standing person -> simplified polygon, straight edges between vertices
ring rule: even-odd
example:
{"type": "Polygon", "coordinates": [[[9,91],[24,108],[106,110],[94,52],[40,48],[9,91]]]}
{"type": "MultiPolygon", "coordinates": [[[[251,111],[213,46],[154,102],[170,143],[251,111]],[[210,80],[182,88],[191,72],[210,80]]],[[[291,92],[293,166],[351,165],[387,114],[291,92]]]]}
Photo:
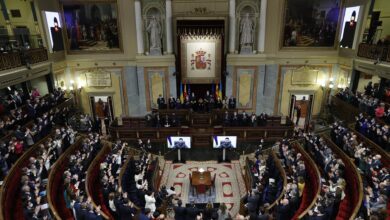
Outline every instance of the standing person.
{"type": "Polygon", "coordinates": [[[185,220],[186,214],[186,208],[184,207],[182,207],[182,202],[183,201],[179,200],[176,207],[174,207],[175,216],[175,220],[185,220]]]}
{"type": "Polygon", "coordinates": [[[153,213],[156,209],[156,204],[155,206],[156,200],[154,196],[154,192],[152,192],[148,191],[145,195],[145,209],[150,209],[151,213],[153,213]]]}
{"type": "Polygon", "coordinates": [[[158,108],[160,109],[164,109],[165,107],[165,101],[164,96],[163,98],[161,94],[159,94],[159,96],[157,100],[158,108]]]}
{"type": "Polygon", "coordinates": [[[298,105],[296,107],[296,117],[297,117],[296,121],[296,125],[300,124],[299,123],[299,122],[301,115],[301,107],[302,106],[298,105]]]}
{"type": "Polygon", "coordinates": [[[235,109],[236,107],[236,99],[232,96],[231,96],[228,101],[229,110],[230,109],[235,109]]]}

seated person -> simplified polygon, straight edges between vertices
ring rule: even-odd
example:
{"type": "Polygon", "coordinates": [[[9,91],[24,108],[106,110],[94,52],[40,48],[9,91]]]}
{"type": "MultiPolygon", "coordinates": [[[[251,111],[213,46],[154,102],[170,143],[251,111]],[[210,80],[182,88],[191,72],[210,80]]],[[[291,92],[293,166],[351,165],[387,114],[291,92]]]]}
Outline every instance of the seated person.
{"type": "Polygon", "coordinates": [[[174,142],[174,148],[178,148],[180,149],[185,148],[189,148],[186,144],[184,140],[182,139],[184,138],[179,138],[179,140],[174,142]]]}
{"type": "Polygon", "coordinates": [[[233,148],[233,146],[231,140],[227,137],[226,136],[225,140],[221,141],[220,146],[220,148],[233,148]]]}

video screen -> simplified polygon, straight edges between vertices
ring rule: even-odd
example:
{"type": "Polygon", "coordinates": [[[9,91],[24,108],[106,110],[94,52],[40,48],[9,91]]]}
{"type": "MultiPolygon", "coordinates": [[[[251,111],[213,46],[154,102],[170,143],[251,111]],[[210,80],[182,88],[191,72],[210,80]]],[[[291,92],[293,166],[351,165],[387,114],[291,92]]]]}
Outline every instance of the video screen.
{"type": "Polygon", "coordinates": [[[44,11],[44,15],[47,31],[49,38],[49,43],[48,47],[50,51],[51,52],[64,50],[64,46],[62,28],[61,18],[59,13],[58,12],[44,11]]]}
{"type": "Polygon", "coordinates": [[[343,20],[340,38],[340,47],[345,48],[353,49],[354,45],[355,33],[357,25],[360,6],[355,6],[353,7],[347,7],[345,11],[345,14],[343,20]]]}
{"type": "Polygon", "coordinates": [[[190,149],[191,147],[191,137],[175,136],[169,136],[171,137],[167,137],[167,142],[168,148],[179,149],[190,149]]]}
{"type": "Polygon", "coordinates": [[[213,139],[213,148],[236,148],[237,146],[237,136],[214,136],[213,139]]]}

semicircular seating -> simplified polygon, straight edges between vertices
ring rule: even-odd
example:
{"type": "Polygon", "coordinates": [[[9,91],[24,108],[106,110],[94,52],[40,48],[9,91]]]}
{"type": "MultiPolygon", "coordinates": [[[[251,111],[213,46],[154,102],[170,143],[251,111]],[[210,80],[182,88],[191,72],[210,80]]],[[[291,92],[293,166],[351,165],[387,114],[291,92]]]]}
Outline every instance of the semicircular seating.
{"type": "Polygon", "coordinates": [[[115,144],[110,144],[111,147],[98,153],[99,154],[94,160],[88,170],[87,175],[86,187],[88,196],[90,196],[95,207],[101,206],[102,214],[103,218],[108,219],[118,219],[121,213],[120,212],[123,208],[123,196],[119,182],[120,171],[127,163],[127,159],[133,156],[133,152],[129,148],[127,143],[117,140],[115,144]]]}
{"type": "MultiPolygon", "coordinates": [[[[48,201],[54,216],[57,219],[75,219],[74,214],[78,208],[88,209],[88,211],[94,211],[91,203],[91,199],[86,197],[85,188],[85,184],[86,172],[93,159],[98,153],[101,150],[109,147],[107,144],[103,145],[98,134],[92,134],[92,133],[82,139],[78,146],[73,145],[55,164],[52,171],[49,176],[48,191],[48,201]]],[[[96,209],[96,216],[101,212],[96,209]]]]}
{"type": "Polygon", "coordinates": [[[322,193],[316,204],[309,213],[309,216],[313,216],[317,217],[326,216],[326,218],[341,220],[342,219],[354,219],[361,205],[363,194],[362,182],[359,174],[356,168],[347,156],[325,137],[321,137],[316,135],[307,134],[306,137],[305,147],[323,174],[322,193]]]}
{"type": "MultiPolygon", "coordinates": [[[[12,160],[7,162],[12,166],[3,182],[1,190],[2,192],[0,202],[0,216],[6,219],[24,219],[23,212],[15,212],[12,210],[23,210],[23,205],[20,198],[20,189],[22,173],[20,168],[27,166],[29,162],[28,159],[31,157],[36,157],[38,152],[36,150],[40,148],[39,144],[43,143],[55,133],[51,133],[52,127],[55,124],[60,125],[64,121],[55,119],[58,118],[63,117],[63,114],[68,114],[70,110],[68,107],[70,103],[66,102],[61,104],[62,109],[51,110],[47,113],[45,113],[38,123],[36,131],[38,135],[34,141],[34,145],[31,145],[28,149],[17,154],[16,153],[14,144],[18,143],[21,140],[13,139],[6,153],[7,159],[13,158],[12,160]],[[6,212],[2,210],[7,210],[6,212]],[[18,217],[11,216],[13,215],[18,217]]],[[[30,126],[34,123],[28,123],[27,127],[30,126]]],[[[1,147],[5,147],[3,143],[1,147]]],[[[34,128],[31,128],[31,133],[34,128]]]]}
{"type": "Polygon", "coordinates": [[[255,214],[260,210],[265,215],[269,215],[278,201],[283,196],[286,180],[285,172],[281,166],[279,160],[271,149],[256,154],[257,158],[252,159],[246,158],[246,166],[249,172],[245,174],[251,177],[247,179],[249,188],[248,194],[242,198],[241,202],[243,206],[240,211],[240,215],[255,214]]]}
{"type": "Polygon", "coordinates": [[[299,140],[288,141],[284,140],[281,142],[276,144],[274,147],[286,173],[287,179],[287,186],[283,198],[281,198],[279,203],[275,207],[276,216],[280,218],[293,219],[302,219],[313,206],[320,192],[320,174],[315,164],[306,152],[300,147],[299,140]],[[298,191],[298,201],[295,197],[296,191],[298,191]]]}
{"type": "Polygon", "coordinates": [[[376,215],[380,218],[385,218],[384,213],[389,203],[386,194],[388,191],[385,186],[388,178],[390,167],[390,158],[387,153],[383,153],[383,149],[382,149],[374,143],[359,133],[342,125],[340,122],[335,122],[332,126],[331,135],[332,141],[352,159],[362,175],[362,179],[364,190],[363,202],[357,215],[366,219],[372,215],[376,215]]]}
{"type": "Polygon", "coordinates": [[[7,135],[0,139],[0,163],[1,167],[0,172],[0,180],[3,180],[7,174],[11,169],[18,159],[25,152],[34,144],[38,141],[50,134],[51,129],[53,124],[58,125],[64,125],[65,123],[64,119],[70,112],[70,108],[69,108],[72,104],[72,100],[68,100],[63,102],[56,107],[51,109],[46,112],[42,114],[42,117],[36,117],[35,119],[28,122],[22,127],[18,125],[16,129],[7,135]]]}

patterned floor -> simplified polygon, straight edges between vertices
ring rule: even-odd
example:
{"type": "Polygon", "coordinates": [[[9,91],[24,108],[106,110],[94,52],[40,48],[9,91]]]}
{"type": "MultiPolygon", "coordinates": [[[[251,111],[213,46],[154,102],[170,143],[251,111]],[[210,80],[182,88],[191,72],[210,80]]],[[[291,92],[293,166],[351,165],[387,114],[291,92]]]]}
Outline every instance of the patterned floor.
{"type": "Polygon", "coordinates": [[[219,203],[224,202],[228,207],[232,215],[234,216],[239,212],[240,198],[246,193],[244,180],[243,179],[240,166],[239,161],[233,161],[230,163],[218,163],[215,161],[200,162],[196,161],[189,161],[185,164],[173,164],[169,161],[167,161],[164,166],[164,171],[161,183],[167,187],[174,186],[176,192],[180,197],[184,204],[188,203],[192,201],[199,202],[214,202],[219,203]],[[212,177],[216,172],[216,184],[215,195],[213,191],[210,197],[207,193],[207,195],[200,195],[196,198],[190,196],[189,174],[193,171],[199,170],[197,169],[202,168],[211,172],[212,177]]]}

